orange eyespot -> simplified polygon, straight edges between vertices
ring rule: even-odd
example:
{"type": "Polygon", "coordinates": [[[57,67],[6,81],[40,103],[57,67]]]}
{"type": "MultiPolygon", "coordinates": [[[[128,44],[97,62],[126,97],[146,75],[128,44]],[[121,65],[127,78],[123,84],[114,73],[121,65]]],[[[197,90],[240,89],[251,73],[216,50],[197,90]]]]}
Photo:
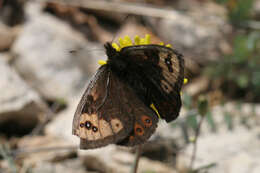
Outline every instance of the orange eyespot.
{"type": "Polygon", "coordinates": [[[152,122],[151,118],[145,115],[144,114],[141,118],[142,121],[145,126],[145,127],[149,127],[152,126],[152,122]]]}
{"type": "Polygon", "coordinates": [[[135,126],[134,130],[135,128],[135,134],[140,135],[138,136],[142,136],[144,134],[144,130],[142,126],[136,123],[135,126]]]}

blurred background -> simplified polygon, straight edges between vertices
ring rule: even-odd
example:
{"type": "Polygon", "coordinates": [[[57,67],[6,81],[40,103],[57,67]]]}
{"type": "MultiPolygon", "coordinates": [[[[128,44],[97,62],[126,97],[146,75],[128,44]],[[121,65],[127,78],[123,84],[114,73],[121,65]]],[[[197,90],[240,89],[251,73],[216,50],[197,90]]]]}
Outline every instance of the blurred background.
{"type": "Polygon", "coordinates": [[[144,147],[141,155],[138,172],[143,173],[184,173],[188,172],[215,173],[257,173],[260,169],[260,32],[260,0],[94,0],[0,0],[0,173],[71,173],[100,172],[105,173],[130,172],[134,158],[135,148],[125,148],[112,145],[99,149],[86,151],[78,150],[79,139],[71,134],[72,119],[79,100],[89,80],[99,66],[97,61],[106,59],[103,46],[105,42],[117,41],[118,38],[128,35],[132,38],[136,35],[143,37],[147,34],[151,34],[151,43],[163,42],[172,44],[174,48],[183,54],[185,59],[185,76],[189,82],[184,85],[182,93],[183,106],[179,118],[174,122],[168,124],[164,121],[160,121],[156,132],[144,147]]]}

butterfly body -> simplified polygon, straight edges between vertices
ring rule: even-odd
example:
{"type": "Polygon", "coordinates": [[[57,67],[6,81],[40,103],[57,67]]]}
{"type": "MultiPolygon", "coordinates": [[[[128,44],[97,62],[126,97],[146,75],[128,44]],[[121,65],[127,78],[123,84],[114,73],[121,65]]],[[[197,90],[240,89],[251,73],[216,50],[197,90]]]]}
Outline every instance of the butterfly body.
{"type": "Polygon", "coordinates": [[[126,47],[117,52],[109,42],[105,46],[108,59],[107,64],[101,66],[91,81],[80,102],[75,113],[73,123],[73,134],[79,136],[81,140],[80,144],[80,148],[85,149],[98,148],[113,143],[126,146],[133,146],[144,143],[154,132],[157,126],[158,118],[155,111],[149,105],[154,104],[162,118],[169,122],[177,118],[181,107],[180,92],[184,76],[184,62],[181,55],[172,49],[163,46],[153,45],[143,45],[126,47]]]}

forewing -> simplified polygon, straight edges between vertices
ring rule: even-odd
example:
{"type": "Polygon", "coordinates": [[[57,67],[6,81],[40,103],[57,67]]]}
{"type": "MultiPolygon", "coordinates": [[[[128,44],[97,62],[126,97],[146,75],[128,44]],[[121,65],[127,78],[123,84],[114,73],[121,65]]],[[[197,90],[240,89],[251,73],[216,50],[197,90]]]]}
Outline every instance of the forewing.
{"type": "Polygon", "coordinates": [[[133,126],[133,116],[131,115],[129,110],[125,110],[124,101],[121,97],[125,92],[122,87],[118,87],[120,84],[118,80],[112,73],[107,65],[105,65],[100,67],[93,79],[92,79],[79,104],[75,113],[73,123],[73,134],[80,137],[80,149],[88,149],[101,147],[112,143],[116,143],[121,140],[127,137],[132,130],[133,126]]]}
{"type": "MultiPolygon", "coordinates": [[[[136,76],[140,75],[142,76],[140,80],[143,84],[150,96],[144,101],[147,103],[153,103],[161,116],[163,118],[168,122],[169,122],[177,118],[181,107],[181,103],[180,92],[183,82],[184,76],[184,61],[181,54],[180,54],[175,50],[163,46],[155,45],[145,45],[141,46],[135,46],[127,47],[121,50],[121,56],[129,65],[130,63],[129,70],[135,72],[136,76]]],[[[138,92],[138,88],[134,89],[138,92]]]]}

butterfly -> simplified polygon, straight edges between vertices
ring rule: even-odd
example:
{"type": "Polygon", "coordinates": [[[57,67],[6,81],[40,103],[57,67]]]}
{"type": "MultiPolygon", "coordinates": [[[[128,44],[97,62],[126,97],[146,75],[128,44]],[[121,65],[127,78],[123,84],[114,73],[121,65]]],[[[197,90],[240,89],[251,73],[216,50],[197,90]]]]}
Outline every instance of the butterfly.
{"type": "Polygon", "coordinates": [[[167,46],[161,45],[149,44],[143,40],[149,40],[148,35],[146,39],[140,40],[137,36],[135,40],[136,44],[132,45],[131,40],[127,37],[123,40],[119,40],[121,47],[116,44],[107,43],[104,45],[108,59],[106,63],[99,68],[89,84],[79,103],[74,116],[72,133],[80,138],[80,149],[90,149],[102,147],[111,144],[116,144],[126,146],[133,146],[145,143],[155,131],[159,119],[158,115],[167,122],[171,122],[177,118],[179,114],[181,106],[181,99],[180,92],[184,78],[184,60],[182,55],[175,50],[167,46]],[[152,104],[156,109],[151,108],[152,104]]]}

